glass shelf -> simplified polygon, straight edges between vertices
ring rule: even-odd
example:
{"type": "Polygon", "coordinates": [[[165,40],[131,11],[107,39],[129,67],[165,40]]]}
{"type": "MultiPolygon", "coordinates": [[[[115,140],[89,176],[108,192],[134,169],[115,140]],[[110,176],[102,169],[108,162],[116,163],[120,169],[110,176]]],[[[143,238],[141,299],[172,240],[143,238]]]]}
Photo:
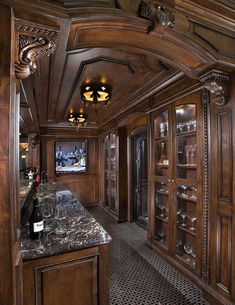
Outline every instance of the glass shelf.
{"type": "Polygon", "coordinates": [[[157,190],[156,193],[159,194],[168,196],[169,195],[169,191],[165,190],[167,191],[157,190]]]}
{"type": "Polygon", "coordinates": [[[179,224],[177,227],[177,228],[184,231],[184,232],[188,232],[187,233],[192,235],[195,236],[196,236],[196,232],[192,230],[188,229],[190,228],[180,226],[179,224]]]}
{"type": "Polygon", "coordinates": [[[157,219],[166,223],[168,223],[168,218],[164,218],[158,215],[156,217],[157,219]]]}
{"type": "Polygon", "coordinates": [[[183,200],[192,202],[196,203],[197,202],[197,198],[191,198],[187,196],[177,195],[177,198],[179,198],[183,200]]]}
{"type": "Polygon", "coordinates": [[[179,133],[177,131],[177,137],[187,137],[196,136],[196,131],[194,130],[192,131],[187,131],[179,133]]]}

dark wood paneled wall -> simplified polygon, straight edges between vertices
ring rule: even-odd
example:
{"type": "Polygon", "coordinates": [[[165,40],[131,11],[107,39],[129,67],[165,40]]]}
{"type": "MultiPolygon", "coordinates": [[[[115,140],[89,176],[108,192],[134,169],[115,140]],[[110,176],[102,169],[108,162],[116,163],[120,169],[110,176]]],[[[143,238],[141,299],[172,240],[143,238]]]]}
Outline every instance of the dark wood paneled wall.
{"type": "Polygon", "coordinates": [[[41,141],[42,169],[48,171],[48,177],[54,179],[61,181],[66,184],[69,189],[75,194],[80,202],[86,206],[90,206],[97,205],[99,201],[99,143],[98,138],[94,137],[90,137],[84,138],[82,135],[71,133],[71,135],[63,136],[58,135],[50,136],[42,136],[41,141]],[[56,140],[68,140],[75,141],[80,139],[87,139],[88,151],[88,169],[86,173],[76,174],[63,174],[56,176],[55,173],[54,148],[54,144],[56,140]]]}
{"type": "Polygon", "coordinates": [[[18,180],[19,174],[18,158],[19,154],[19,98],[17,91],[16,83],[13,77],[13,64],[15,40],[14,33],[14,27],[12,11],[9,7],[0,4],[0,30],[2,34],[0,38],[0,48],[1,52],[0,63],[0,151],[0,245],[0,304],[9,305],[18,305],[22,304],[21,289],[22,282],[21,277],[21,269],[22,267],[19,247],[20,249],[19,204],[18,200],[19,194],[18,180]]]}
{"type": "Polygon", "coordinates": [[[230,102],[225,106],[219,106],[211,102],[211,190],[210,213],[210,259],[211,263],[210,280],[212,287],[221,294],[230,299],[235,300],[235,264],[233,254],[235,250],[235,224],[234,220],[235,215],[234,202],[234,179],[233,174],[235,169],[233,160],[234,156],[234,139],[235,122],[234,118],[235,88],[235,76],[232,77],[232,88],[230,102]]]}

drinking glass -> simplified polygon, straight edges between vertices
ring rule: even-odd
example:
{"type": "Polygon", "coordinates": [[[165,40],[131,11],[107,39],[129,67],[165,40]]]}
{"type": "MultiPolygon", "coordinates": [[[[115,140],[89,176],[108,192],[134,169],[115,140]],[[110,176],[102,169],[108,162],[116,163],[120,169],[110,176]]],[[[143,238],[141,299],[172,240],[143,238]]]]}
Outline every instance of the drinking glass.
{"type": "Polygon", "coordinates": [[[165,124],[164,123],[160,123],[160,136],[161,138],[164,137],[165,128],[165,124]]]}
{"type": "Polygon", "coordinates": [[[45,219],[45,224],[44,229],[46,232],[50,230],[50,226],[49,228],[48,223],[49,218],[53,215],[53,208],[51,204],[49,203],[44,203],[43,205],[42,203],[41,210],[42,214],[45,219]]]}
{"type": "Polygon", "coordinates": [[[168,136],[168,122],[165,122],[165,129],[164,127],[165,132],[165,136],[168,136]]]}
{"type": "Polygon", "coordinates": [[[55,207],[54,218],[55,218],[57,222],[57,226],[55,232],[55,233],[59,235],[64,233],[65,231],[64,227],[63,226],[63,220],[66,218],[67,214],[66,210],[63,206],[59,205],[56,205],[55,207]]]}
{"type": "Polygon", "coordinates": [[[190,155],[191,153],[190,148],[191,150],[191,145],[186,145],[185,148],[186,159],[186,163],[187,165],[190,164],[190,155]]]}
{"type": "Polygon", "coordinates": [[[196,145],[191,145],[191,154],[190,163],[195,165],[196,163],[196,155],[197,145],[195,144],[196,145]]]}

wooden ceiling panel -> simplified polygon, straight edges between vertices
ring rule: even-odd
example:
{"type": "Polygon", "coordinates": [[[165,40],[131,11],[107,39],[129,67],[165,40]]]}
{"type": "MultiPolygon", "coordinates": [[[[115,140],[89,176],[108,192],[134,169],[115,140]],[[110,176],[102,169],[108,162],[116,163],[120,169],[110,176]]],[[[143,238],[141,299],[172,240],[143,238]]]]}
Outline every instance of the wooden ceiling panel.
{"type": "MultiPolygon", "coordinates": [[[[104,81],[112,86],[112,94],[111,101],[106,109],[100,109],[96,115],[90,108],[84,110],[88,113],[89,121],[87,127],[100,129],[107,125],[111,120],[115,121],[127,112],[140,110],[147,98],[175,82],[185,74],[190,77],[199,78],[203,71],[207,71],[210,67],[214,67],[220,58],[215,51],[211,52],[211,47],[203,35],[210,36],[203,28],[202,40],[196,35],[195,28],[191,26],[192,21],[177,13],[176,27],[172,28],[159,24],[152,31],[147,33],[152,21],[143,18],[139,18],[138,11],[140,0],[130,1],[125,1],[107,0],[96,0],[92,1],[78,0],[48,0],[47,14],[42,12],[42,16],[46,15],[45,22],[49,19],[60,28],[60,37],[55,53],[50,57],[41,57],[36,73],[22,82],[25,93],[21,104],[29,105],[33,120],[38,128],[64,128],[68,125],[67,118],[69,111],[79,111],[83,106],[80,95],[80,86],[87,81],[104,81]],[[58,15],[48,14],[52,6],[48,5],[57,2],[56,9],[63,8],[57,11],[58,15]],[[204,40],[202,44],[196,43],[195,36],[198,41],[204,40]]],[[[181,8],[180,3],[192,1],[177,1],[177,7],[181,8]]],[[[41,13],[37,13],[37,21],[41,13]]],[[[21,113],[27,116],[27,111],[21,113]]],[[[42,4],[45,10],[46,3],[42,4]]],[[[200,4],[201,0],[196,1],[200,4]]],[[[168,0],[167,3],[173,2],[168,0]]]]}

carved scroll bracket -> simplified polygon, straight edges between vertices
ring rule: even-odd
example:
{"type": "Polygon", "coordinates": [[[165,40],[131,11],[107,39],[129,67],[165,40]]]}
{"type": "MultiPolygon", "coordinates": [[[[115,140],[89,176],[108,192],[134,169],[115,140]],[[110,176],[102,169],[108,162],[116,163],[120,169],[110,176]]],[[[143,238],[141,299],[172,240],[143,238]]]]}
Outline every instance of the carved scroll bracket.
{"type": "Polygon", "coordinates": [[[59,31],[52,29],[46,28],[36,25],[32,25],[24,24],[16,22],[15,27],[19,45],[17,46],[18,50],[17,59],[15,63],[15,72],[16,78],[21,79],[27,78],[30,74],[34,73],[37,68],[36,62],[40,57],[45,55],[49,56],[50,54],[54,53],[59,36],[59,31]]]}
{"type": "Polygon", "coordinates": [[[200,79],[200,81],[204,83],[206,89],[208,89],[212,94],[212,99],[216,104],[221,106],[225,105],[229,102],[229,98],[230,78],[230,74],[228,73],[216,70],[213,70],[203,75],[200,79]]]}
{"type": "Polygon", "coordinates": [[[156,2],[148,1],[149,2],[141,1],[139,7],[139,17],[147,19],[151,21],[151,25],[148,29],[148,34],[153,31],[157,27],[155,26],[160,25],[166,28],[174,28],[176,25],[176,16],[175,12],[166,7],[161,6],[161,5],[156,2]]]}

